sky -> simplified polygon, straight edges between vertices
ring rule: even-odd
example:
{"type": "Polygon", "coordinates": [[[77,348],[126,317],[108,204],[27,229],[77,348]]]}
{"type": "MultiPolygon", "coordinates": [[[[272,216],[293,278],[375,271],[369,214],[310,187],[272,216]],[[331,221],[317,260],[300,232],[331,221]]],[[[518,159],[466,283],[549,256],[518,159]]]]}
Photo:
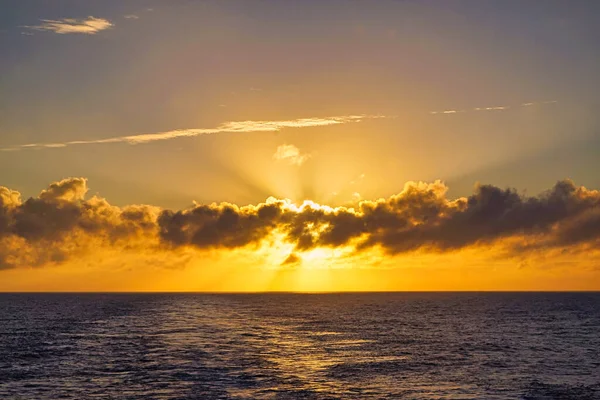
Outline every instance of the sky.
{"type": "Polygon", "coordinates": [[[600,4],[596,1],[449,0],[445,1],[236,1],[142,0],[72,1],[0,0],[0,291],[270,291],[485,290],[600,290],[600,87],[600,4]]]}

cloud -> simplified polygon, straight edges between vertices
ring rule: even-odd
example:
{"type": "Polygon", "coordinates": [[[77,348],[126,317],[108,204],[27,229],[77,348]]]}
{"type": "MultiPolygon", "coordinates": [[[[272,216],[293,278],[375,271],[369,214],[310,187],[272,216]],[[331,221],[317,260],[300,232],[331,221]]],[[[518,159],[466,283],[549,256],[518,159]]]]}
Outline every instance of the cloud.
{"type": "Polygon", "coordinates": [[[481,107],[475,108],[472,110],[477,111],[495,111],[500,110],[500,111],[509,109],[511,107],[509,106],[495,106],[493,107],[481,107]]]}
{"type": "Polygon", "coordinates": [[[134,14],[127,14],[129,15],[124,15],[124,18],[127,19],[139,19],[139,16],[138,16],[134,14]]]}
{"type": "Polygon", "coordinates": [[[366,176],[366,173],[361,173],[344,185],[337,190],[330,194],[335,197],[339,205],[339,201],[344,202],[341,204],[349,206],[358,202],[362,200],[362,196],[358,190],[360,190],[360,187],[366,176]]]}
{"type": "Polygon", "coordinates": [[[465,112],[465,110],[446,110],[442,111],[431,111],[430,114],[453,114],[465,112]]]}
{"type": "Polygon", "coordinates": [[[279,265],[284,266],[294,266],[298,265],[302,262],[302,258],[297,255],[293,253],[290,253],[288,257],[279,265]]]}
{"type": "Polygon", "coordinates": [[[361,174],[357,176],[358,177],[349,182],[350,185],[354,185],[360,183],[363,179],[364,181],[365,175],[366,177],[365,173],[361,173],[361,174]]]}
{"type": "Polygon", "coordinates": [[[39,198],[42,200],[54,201],[59,200],[73,201],[82,200],[87,192],[87,180],[84,178],[72,178],[50,184],[48,188],[40,193],[39,198]]]}
{"type": "Polygon", "coordinates": [[[88,34],[95,34],[99,32],[110,28],[114,25],[106,19],[89,16],[89,17],[82,19],[67,18],[56,20],[41,19],[41,24],[33,26],[24,26],[24,28],[41,31],[50,31],[59,34],[71,34],[75,33],[88,34]]]}
{"type": "Polygon", "coordinates": [[[34,143],[22,145],[18,145],[6,148],[1,148],[2,151],[12,151],[26,149],[60,148],[75,145],[120,143],[139,144],[157,141],[168,140],[185,137],[192,137],[220,133],[243,133],[266,132],[277,132],[286,128],[306,128],[327,126],[345,124],[355,122],[360,122],[367,119],[386,118],[385,116],[373,115],[349,115],[343,116],[303,118],[293,120],[271,121],[240,121],[226,122],[215,128],[204,128],[180,129],[156,133],[142,134],[93,140],[78,140],[59,143],[34,143]]]}
{"type": "Polygon", "coordinates": [[[278,146],[277,151],[273,154],[273,158],[278,161],[284,161],[292,165],[300,166],[312,156],[309,154],[302,154],[296,146],[292,145],[285,144],[278,146]]]}
{"type": "Polygon", "coordinates": [[[93,197],[88,200],[84,199],[87,188],[87,180],[83,178],[69,178],[52,184],[37,196],[22,201],[19,193],[0,186],[0,269],[21,266],[41,266],[59,264],[71,258],[92,254],[101,248],[134,249],[142,250],[157,246],[158,228],[156,222],[160,209],[151,206],[135,205],[120,208],[112,206],[104,199],[93,197]]]}
{"type": "Polygon", "coordinates": [[[452,109],[439,111],[430,111],[429,113],[434,115],[437,114],[453,114],[469,112],[474,111],[504,111],[508,110],[512,108],[524,107],[528,107],[536,105],[542,105],[558,103],[555,99],[550,101],[529,102],[523,103],[517,106],[509,106],[511,105],[499,106],[477,107],[467,110],[464,109],[460,110],[456,110],[452,109]]]}
{"type": "MultiPolygon", "coordinates": [[[[86,199],[87,180],[83,178],[70,178],[51,184],[37,196],[23,201],[19,192],[0,186],[0,268],[31,267],[58,264],[106,249],[134,251],[138,254],[166,254],[189,250],[202,251],[218,249],[256,249],[278,240],[289,245],[295,257],[317,248],[353,248],[355,253],[378,248],[391,255],[421,251],[442,253],[468,248],[488,248],[502,244],[509,255],[520,255],[558,249],[569,252],[597,249],[600,244],[600,192],[576,185],[568,180],[559,181],[555,186],[537,196],[526,197],[511,189],[504,189],[489,185],[477,185],[471,196],[454,199],[446,199],[447,187],[440,181],[430,183],[410,182],[397,194],[385,199],[359,201],[354,208],[319,205],[310,201],[297,205],[287,200],[270,198],[264,203],[242,206],[228,203],[198,204],[184,210],[170,210],[148,205],[112,206],[107,200],[96,196],[86,199]]],[[[292,264],[293,257],[283,263],[292,264]]]]}

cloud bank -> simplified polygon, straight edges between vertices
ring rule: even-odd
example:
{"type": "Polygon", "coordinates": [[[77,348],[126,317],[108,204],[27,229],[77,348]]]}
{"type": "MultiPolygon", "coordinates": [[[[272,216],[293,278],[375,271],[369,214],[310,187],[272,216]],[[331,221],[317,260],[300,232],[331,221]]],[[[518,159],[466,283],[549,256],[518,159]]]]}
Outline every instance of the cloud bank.
{"type": "Polygon", "coordinates": [[[41,24],[33,26],[23,26],[26,28],[39,31],[48,31],[60,34],[73,34],[77,33],[82,34],[95,34],[99,32],[110,28],[114,25],[106,19],[90,16],[83,19],[66,18],[58,20],[41,19],[41,24]]]}
{"type": "Polygon", "coordinates": [[[192,137],[220,133],[242,133],[265,132],[277,132],[286,128],[301,128],[318,127],[345,124],[355,122],[360,122],[366,119],[386,118],[385,116],[373,115],[348,115],[343,116],[304,118],[292,120],[270,121],[240,121],[226,122],[215,128],[204,128],[180,129],[155,133],[133,135],[93,140],[80,140],[57,143],[34,143],[9,147],[0,149],[4,151],[12,151],[28,149],[61,148],[74,145],[83,145],[117,143],[139,144],[157,141],[169,140],[184,137],[192,137]]]}
{"type": "Polygon", "coordinates": [[[19,192],[0,186],[0,268],[31,267],[59,264],[73,258],[107,249],[132,250],[140,252],[171,252],[184,249],[201,251],[215,249],[255,249],[276,239],[288,243],[294,250],[284,264],[294,264],[302,253],[317,248],[352,248],[357,253],[377,248],[390,255],[411,253],[416,251],[449,252],[465,248],[504,245],[511,254],[523,254],[551,249],[582,250],[597,249],[600,244],[600,192],[576,185],[568,180],[558,181],[555,186],[537,196],[526,197],[511,189],[505,189],[490,185],[477,185],[471,196],[449,200],[446,196],[447,188],[440,180],[433,183],[410,182],[397,194],[385,199],[360,201],[355,208],[338,207],[334,208],[308,201],[298,206],[287,200],[270,198],[264,203],[243,206],[227,203],[200,205],[181,210],[170,210],[148,205],[113,206],[105,199],[94,196],[86,200],[87,180],[83,178],[70,178],[51,184],[37,196],[23,201],[19,192]]]}

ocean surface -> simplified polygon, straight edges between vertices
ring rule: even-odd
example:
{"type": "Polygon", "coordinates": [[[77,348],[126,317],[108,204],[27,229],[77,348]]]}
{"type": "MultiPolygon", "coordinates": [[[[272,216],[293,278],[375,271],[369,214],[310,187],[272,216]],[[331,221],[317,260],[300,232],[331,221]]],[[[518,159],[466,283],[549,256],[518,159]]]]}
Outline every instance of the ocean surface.
{"type": "Polygon", "coordinates": [[[600,399],[600,293],[371,293],[357,294],[0,294],[0,399],[398,399],[600,399]]]}

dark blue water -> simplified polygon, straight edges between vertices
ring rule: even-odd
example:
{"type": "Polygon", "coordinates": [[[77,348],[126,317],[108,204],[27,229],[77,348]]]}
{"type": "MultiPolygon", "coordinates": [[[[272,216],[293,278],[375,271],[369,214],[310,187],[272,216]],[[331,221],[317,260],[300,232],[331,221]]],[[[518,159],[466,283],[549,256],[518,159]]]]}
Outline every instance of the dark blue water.
{"type": "Polygon", "coordinates": [[[317,295],[274,294],[242,295],[169,294],[0,294],[0,399],[238,399],[354,399],[433,399],[600,399],[600,293],[546,294],[389,293],[385,294],[339,294],[317,295]]]}

